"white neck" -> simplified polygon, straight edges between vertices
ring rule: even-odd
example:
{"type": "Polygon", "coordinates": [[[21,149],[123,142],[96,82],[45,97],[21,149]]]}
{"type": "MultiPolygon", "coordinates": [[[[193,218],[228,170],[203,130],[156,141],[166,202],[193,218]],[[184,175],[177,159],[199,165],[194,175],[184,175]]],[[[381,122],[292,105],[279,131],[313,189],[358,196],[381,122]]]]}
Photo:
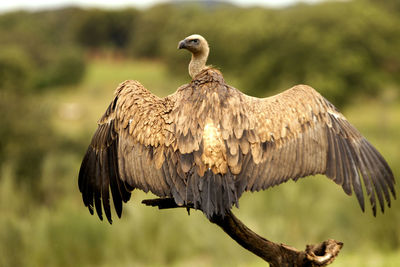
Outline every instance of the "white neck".
{"type": "Polygon", "coordinates": [[[196,75],[206,68],[206,64],[208,56],[209,51],[208,46],[205,50],[199,53],[193,54],[189,65],[189,73],[192,78],[193,79],[194,79],[196,75]]]}

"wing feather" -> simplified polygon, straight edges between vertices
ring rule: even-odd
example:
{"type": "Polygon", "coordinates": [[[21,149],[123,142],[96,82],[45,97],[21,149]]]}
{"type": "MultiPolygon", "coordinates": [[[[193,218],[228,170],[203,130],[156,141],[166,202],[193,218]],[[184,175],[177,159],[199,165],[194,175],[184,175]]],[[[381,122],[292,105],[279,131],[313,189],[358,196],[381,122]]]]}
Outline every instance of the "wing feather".
{"type": "MultiPolygon", "coordinates": [[[[103,217],[102,216],[101,194],[102,186],[102,179],[100,159],[98,157],[96,160],[96,169],[95,176],[97,177],[95,182],[94,195],[95,208],[99,218],[100,218],[101,221],[103,217]]],[[[102,154],[101,152],[100,155],[102,154]]]]}
{"type": "Polygon", "coordinates": [[[350,195],[354,192],[363,211],[364,209],[364,200],[361,179],[362,177],[374,214],[376,214],[376,201],[378,200],[382,213],[386,202],[390,207],[391,197],[395,198],[394,177],[387,163],[382,156],[346,119],[335,107],[309,86],[299,85],[273,97],[261,99],[242,95],[242,103],[246,108],[246,112],[251,124],[256,125],[254,132],[258,137],[251,137],[245,133],[242,138],[246,138],[250,146],[253,160],[240,171],[248,172],[247,181],[246,189],[251,191],[263,189],[285,182],[290,179],[296,180],[301,177],[317,174],[324,174],[341,186],[346,193],[350,195]],[[264,153],[261,158],[259,148],[262,143],[266,143],[264,153]],[[263,169],[261,173],[257,171],[263,169]]]}
{"type": "Polygon", "coordinates": [[[93,215],[93,207],[101,220],[103,216],[103,212],[111,224],[110,190],[117,215],[120,217],[122,212],[122,202],[127,202],[130,198],[132,189],[138,188],[146,192],[151,191],[160,196],[176,197],[178,200],[184,185],[182,178],[177,175],[176,166],[177,162],[166,162],[164,158],[164,150],[172,149],[171,145],[174,143],[174,138],[171,134],[171,124],[168,115],[174,104],[174,96],[159,98],[152,94],[136,81],[126,81],[117,88],[114,99],[98,122],[99,126],[94,135],[81,166],[78,183],[84,203],[93,215]]]}
{"type": "MultiPolygon", "coordinates": [[[[118,145],[114,144],[109,147],[109,151],[110,151],[108,159],[109,173],[110,174],[109,178],[109,182],[113,200],[114,206],[116,212],[118,217],[121,217],[122,211],[122,195],[121,193],[117,182],[120,176],[118,168],[117,155],[118,151],[117,150],[117,146],[118,145]]],[[[111,222],[111,216],[108,221],[111,222]]]]}

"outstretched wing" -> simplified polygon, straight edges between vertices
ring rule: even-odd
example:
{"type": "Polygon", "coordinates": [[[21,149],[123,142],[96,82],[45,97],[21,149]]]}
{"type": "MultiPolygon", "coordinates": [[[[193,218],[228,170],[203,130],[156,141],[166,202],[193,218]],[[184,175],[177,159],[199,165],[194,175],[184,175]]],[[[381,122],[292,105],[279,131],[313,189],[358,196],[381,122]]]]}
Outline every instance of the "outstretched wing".
{"type": "MultiPolygon", "coordinates": [[[[174,142],[170,127],[169,115],[174,103],[174,95],[164,98],[160,98],[152,94],[137,81],[125,81],[117,88],[114,99],[101,119],[84,158],[80,169],[78,182],[84,203],[92,214],[94,206],[98,215],[102,220],[102,205],[107,218],[111,224],[110,197],[109,191],[111,190],[114,206],[119,218],[122,212],[122,202],[126,202],[130,199],[131,191],[135,188],[139,188],[147,192],[149,190],[160,196],[172,196],[171,189],[168,183],[180,183],[173,180],[164,178],[165,174],[170,172],[168,166],[161,167],[164,162],[164,149],[174,142]]],[[[175,171],[171,167],[171,172],[175,171]]]]}
{"type": "Polygon", "coordinates": [[[394,178],[392,172],[387,163],[381,155],[346,119],[335,107],[309,86],[299,85],[273,97],[261,99],[242,95],[242,102],[246,107],[247,117],[254,126],[253,130],[247,132],[241,139],[247,139],[251,147],[251,152],[247,156],[253,160],[247,160],[248,164],[239,175],[244,190],[260,190],[285,182],[290,179],[296,180],[309,175],[324,174],[338,184],[342,186],[344,191],[349,195],[354,191],[362,209],[364,210],[364,200],[362,188],[362,180],[364,184],[375,216],[376,212],[376,196],[378,200],[383,213],[385,202],[390,206],[391,201],[390,192],[395,199],[394,178]]]}

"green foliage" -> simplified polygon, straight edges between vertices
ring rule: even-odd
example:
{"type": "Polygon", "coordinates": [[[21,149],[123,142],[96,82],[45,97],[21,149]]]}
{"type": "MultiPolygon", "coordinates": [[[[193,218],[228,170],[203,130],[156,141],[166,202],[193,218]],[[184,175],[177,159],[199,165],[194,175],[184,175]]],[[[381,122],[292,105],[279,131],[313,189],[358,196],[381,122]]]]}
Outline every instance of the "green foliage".
{"type": "Polygon", "coordinates": [[[145,58],[156,58],[162,56],[163,42],[163,38],[167,37],[166,31],[166,27],[169,21],[173,20],[174,17],[176,17],[176,10],[172,6],[168,5],[161,5],[152,8],[142,13],[139,17],[134,29],[135,33],[135,37],[130,45],[131,52],[133,56],[145,58]]]}
{"type": "Polygon", "coordinates": [[[100,10],[91,10],[86,12],[85,16],[83,16],[76,28],[76,40],[82,45],[91,49],[104,47],[125,48],[132,39],[133,32],[132,29],[135,24],[136,18],[138,15],[136,10],[132,9],[127,9],[125,10],[112,11],[100,10]]]}
{"type": "Polygon", "coordinates": [[[51,13],[29,13],[19,12],[7,14],[0,16],[0,44],[1,48],[0,53],[0,111],[2,115],[0,119],[0,170],[9,165],[12,166],[12,171],[18,184],[22,187],[29,187],[33,196],[40,202],[44,199],[41,189],[41,181],[44,156],[60,144],[52,133],[49,110],[42,104],[40,92],[46,89],[71,85],[75,85],[80,82],[85,72],[85,61],[80,49],[65,40],[62,34],[54,28],[65,29],[59,22],[72,14],[65,10],[60,12],[58,18],[51,13]]]}
{"type": "Polygon", "coordinates": [[[0,131],[0,136],[1,140],[0,147],[0,170],[7,165],[11,165],[17,182],[21,187],[26,187],[30,188],[33,195],[40,201],[42,193],[40,189],[42,170],[42,164],[44,157],[55,143],[55,138],[52,134],[49,122],[49,112],[41,105],[40,100],[33,97],[26,97],[16,92],[10,92],[3,89],[0,101],[0,111],[2,115],[0,119],[1,126],[0,131]]]}
{"type": "Polygon", "coordinates": [[[365,1],[373,3],[384,8],[387,12],[397,14],[395,13],[399,14],[400,12],[400,2],[396,0],[365,0],[365,1]]]}
{"type": "MultiPolygon", "coordinates": [[[[13,79],[19,82],[25,81],[21,89],[28,91],[42,90],[51,87],[76,84],[81,81],[85,71],[85,63],[82,51],[77,46],[72,43],[72,38],[69,33],[74,30],[74,26],[63,21],[76,17],[72,14],[78,15],[72,10],[67,9],[60,11],[55,14],[48,12],[29,13],[21,12],[11,13],[0,16],[0,45],[7,49],[0,51],[3,59],[7,58],[8,62],[14,62],[20,65],[20,77],[12,77],[17,73],[8,73],[13,69],[6,66],[0,70],[2,77],[7,81],[13,79]]],[[[7,87],[10,85],[1,85],[7,87]]]]}
{"type": "Polygon", "coordinates": [[[29,59],[25,51],[17,47],[3,47],[0,53],[0,88],[3,90],[13,91],[17,91],[21,92],[26,89],[32,78],[31,75],[32,64],[29,59]]]}
{"type": "Polygon", "coordinates": [[[85,72],[85,61],[83,56],[79,49],[71,47],[66,47],[61,49],[62,53],[60,53],[60,48],[54,49],[48,49],[46,54],[42,54],[41,62],[42,68],[36,75],[34,82],[34,88],[44,89],[48,88],[52,86],[58,86],[75,85],[81,81],[85,72]]]}

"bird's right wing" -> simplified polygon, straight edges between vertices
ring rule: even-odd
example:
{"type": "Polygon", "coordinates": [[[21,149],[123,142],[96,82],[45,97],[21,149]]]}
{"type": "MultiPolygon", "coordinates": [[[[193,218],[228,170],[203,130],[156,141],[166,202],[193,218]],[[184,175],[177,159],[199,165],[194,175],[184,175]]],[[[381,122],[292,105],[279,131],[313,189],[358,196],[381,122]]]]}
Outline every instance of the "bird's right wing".
{"type": "Polygon", "coordinates": [[[303,85],[298,85],[278,95],[262,99],[242,95],[243,103],[246,107],[247,116],[253,128],[244,133],[242,139],[247,139],[251,147],[246,165],[240,175],[244,190],[261,190],[284,182],[290,179],[295,180],[309,175],[324,174],[341,186],[348,195],[354,191],[361,206],[364,211],[364,201],[361,179],[364,184],[374,212],[376,213],[376,194],[383,212],[385,199],[390,207],[390,192],[395,198],[394,180],[392,172],[385,160],[381,155],[346,119],[336,108],[311,87],[303,85]]]}
{"type": "Polygon", "coordinates": [[[79,188],[82,194],[84,203],[92,214],[94,206],[98,215],[102,220],[102,207],[107,218],[111,224],[110,198],[109,191],[111,190],[114,206],[119,218],[122,212],[122,202],[128,202],[133,188],[139,188],[146,192],[150,191],[161,197],[175,197],[177,202],[182,202],[182,193],[185,186],[181,178],[177,173],[177,159],[171,145],[175,142],[171,127],[172,123],[169,116],[175,102],[175,94],[164,98],[160,98],[151,93],[137,81],[126,81],[117,88],[114,99],[98,123],[98,127],[92,139],[82,163],[79,174],[79,188]]]}

